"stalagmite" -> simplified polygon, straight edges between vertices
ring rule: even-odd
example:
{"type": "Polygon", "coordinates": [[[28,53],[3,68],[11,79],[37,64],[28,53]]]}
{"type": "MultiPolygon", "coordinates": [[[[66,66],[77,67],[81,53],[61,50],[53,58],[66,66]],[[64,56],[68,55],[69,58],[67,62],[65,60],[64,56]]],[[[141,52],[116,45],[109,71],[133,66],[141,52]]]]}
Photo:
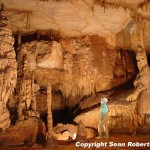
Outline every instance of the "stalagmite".
{"type": "Polygon", "coordinates": [[[3,131],[7,128],[8,128],[10,124],[9,113],[6,106],[7,103],[9,98],[13,92],[14,88],[16,84],[17,76],[17,65],[16,61],[14,47],[13,49],[14,40],[12,36],[12,32],[10,28],[9,23],[6,17],[5,16],[5,12],[3,4],[1,5],[0,20],[0,71],[1,69],[0,74],[0,127],[3,131]]]}
{"type": "Polygon", "coordinates": [[[85,126],[86,125],[84,125],[82,120],[80,120],[78,126],[77,139],[75,139],[79,142],[87,142],[87,132],[85,126]]]}
{"type": "Polygon", "coordinates": [[[52,138],[53,128],[53,124],[52,113],[51,104],[52,100],[51,91],[51,84],[49,83],[47,87],[47,112],[48,116],[47,114],[48,129],[48,138],[52,138]]]}
{"type": "Polygon", "coordinates": [[[22,120],[24,114],[26,117],[33,116],[39,116],[38,113],[36,109],[36,102],[34,86],[34,73],[29,66],[29,58],[27,54],[24,54],[24,51],[18,50],[18,74],[17,87],[16,87],[18,92],[17,92],[19,104],[18,107],[18,116],[19,120],[22,120]],[[23,109],[25,113],[25,114],[22,113],[23,109]]]}
{"type": "Polygon", "coordinates": [[[52,110],[52,105],[51,107],[52,100],[51,89],[51,85],[52,84],[48,83],[47,88],[47,126],[48,130],[47,135],[47,147],[51,147],[49,148],[54,149],[55,145],[56,147],[55,139],[53,138],[56,138],[57,134],[54,133],[53,129],[53,125],[52,110]]]}
{"type": "MultiPolygon", "coordinates": [[[[23,63],[18,61],[19,65],[18,63],[18,75],[17,90],[19,91],[18,94],[20,107],[17,108],[20,109],[21,109],[22,106],[21,106],[24,101],[25,103],[25,110],[29,110],[30,105],[32,97],[31,88],[31,80],[32,82],[30,72],[28,66],[28,59],[26,55],[25,55],[22,60],[21,57],[19,57],[20,61],[23,61],[23,63]]],[[[21,112],[21,110],[17,110],[20,112],[21,112]]],[[[20,56],[19,54],[18,56],[20,56]]]]}

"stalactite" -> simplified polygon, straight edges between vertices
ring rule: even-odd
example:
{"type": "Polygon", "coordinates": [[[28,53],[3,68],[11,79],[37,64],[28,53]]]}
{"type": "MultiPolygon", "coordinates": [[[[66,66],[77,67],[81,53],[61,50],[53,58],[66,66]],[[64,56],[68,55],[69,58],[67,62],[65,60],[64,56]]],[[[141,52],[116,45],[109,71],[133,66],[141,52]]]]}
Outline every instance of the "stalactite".
{"type": "Polygon", "coordinates": [[[45,36],[46,40],[55,41],[60,41],[61,37],[60,32],[53,29],[49,29],[47,30],[37,30],[37,37],[38,41],[41,37],[41,40],[43,36],[44,38],[45,36]]]}
{"type": "Polygon", "coordinates": [[[99,5],[102,7],[104,7],[104,11],[106,8],[106,6],[109,7],[107,6],[118,9],[120,7],[121,7],[126,10],[127,9],[129,9],[131,11],[136,11],[136,7],[135,7],[132,5],[128,3],[124,3],[120,1],[115,2],[115,1],[100,0],[94,0],[94,4],[99,5]]]}
{"type": "Polygon", "coordinates": [[[150,4],[150,1],[149,0],[145,0],[139,4],[138,7],[142,9],[142,11],[145,6],[146,10],[147,10],[148,4],[150,4]]]}
{"type": "Polygon", "coordinates": [[[141,13],[139,13],[139,9],[143,8],[143,7],[148,5],[149,4],[149,0],[147,0],[139,4],[138,6],[132,5],[130,3],[126,3],[121,1],[116,1],[118,2],[114,1],[100,0],[94,0],[94,1],[93,3],[97,5],[100,5],[102,8],[103,6],[105,11],[107,5],[107,8],[109,5],[109,7],[118,9],[120,7],[124,9],[126,11],[127,9],[131,11],[134,15],[134,16],[138,16],[139,14],[141,15],[143,20],[145,20],[150,21],[150,17],[145,15],[141,13]]]}
{"type": "Polygon", "coordinates": [[[12,36],[12,32],[10,28],[9,23],[6,17],[5,16],[5,12],[3,4],[1,5],[0,20],[0,71],[1,69],[0,76],[0,115],[0,127],[3,131],[7,128],[9,127],[10,123],[9,117],[9,113],[6,107],[7,102],[13,91],[16,84],[17,76],[17,65],[16,61],[14,47],[13,49],[14,40],[12,36]]]}
{"type": "Polygon", "coordinates": [[[82,38],[84,39],[79,38],[81,39],[75,38],[69,39],[69,43],[70,43],[67,48],[67,49],[71,49],[75,50],[75,54],[69,53],[71,52],[66,52],[64,55],[64,70],[67,72],[65,80],[62,83],[60,87],[60,88],[63,93],[65,95],[63,96],[68,98],[67,105],[71,106],[73,104],[78,103],[79,98],[77,98],[78,96],[81,97],[87,95],[91,95],[89,94],[95,93],[95,79],[97,74],[97,70],[93,65],[94,59],[93,54],[91,50],[91,43],[89,38],[87,37],[82,38]],[[76,101],[74,100],[75,98],[76,100],[76,101]]]}
{"type": "Polygon", "coordinates": [[[28,11],[26,13],[26,19],[27,17],[26,22],[26,29],[29,30],[30,28],[30,19],[32,12],[28,11]]]}

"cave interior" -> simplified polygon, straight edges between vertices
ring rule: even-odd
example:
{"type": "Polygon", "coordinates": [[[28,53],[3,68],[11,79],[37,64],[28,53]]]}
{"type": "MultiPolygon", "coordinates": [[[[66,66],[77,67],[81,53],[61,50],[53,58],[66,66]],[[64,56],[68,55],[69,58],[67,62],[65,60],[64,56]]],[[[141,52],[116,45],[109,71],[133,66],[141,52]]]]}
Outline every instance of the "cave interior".
{"type": "Polygon", "coordinates": [[[78,135],[76,140],[87,142],[85,141],[97,137],[99,118],[99,113],[101,108],[100,100],[105,97],[108,99],[108,106],[109,112],[108,127],[110,135],[113,134],[143,134],[150,135],[150,68],[150,5],[150,1],[146,0],[128,0],[124,1],[120,0],[90,0],[78,1],[64,0],[1,0],[0,25],[0,92],[1,96],[0,101],[0,145],[27,145],[32,146],[36,143],[53,148],[57,142],[64,143],[69,143],[74,141],[74,134],[78,135]]]}

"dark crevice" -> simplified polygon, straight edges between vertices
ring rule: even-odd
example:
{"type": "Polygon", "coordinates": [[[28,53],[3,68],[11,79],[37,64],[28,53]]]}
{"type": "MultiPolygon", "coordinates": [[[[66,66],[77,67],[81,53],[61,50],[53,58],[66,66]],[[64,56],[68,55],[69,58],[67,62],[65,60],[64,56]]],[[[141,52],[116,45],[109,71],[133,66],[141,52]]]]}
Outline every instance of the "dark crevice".
{"type": "Polygon", "coordinates": [[[147,54],[147,59],[149,67],[150,65],[150,54],[147,54]]]}
{"type": "MultiPolygon", "coordinates": [[[[53,126],[56,126],[58,123],[67,124],[67,123],[70,124],[73,122],[73,111],[71,110],[67,107],[67,108],[60,110],[54,110],[52,111],[53,121],[53,126]]],[[[44,112],[40,114],[40,117],[45,124],[47,124],[47,112],[44,112]]]]}
{"type": "Polygon", "coordinates": [[[56,110],[52,111],[53,115],[53,125],[55,126],[59,123],[67,124],[68,122],[68,124],[72,123],[73,119],[73,117],[72,110],[67,107],[64,109],[60,110],[56,110]]]}
{"type": "MultiPolygon", "coordinates": [[[[55,32],[52,30],[46,32],[44,31],[38,32],[34,32],[26,34],[22,34],[20,35],[21,37],[21,45],[23,42],[23,44],[28,42],[37,41],[43,40],[44,41],[55,41],[59,42],[61,39],[61,37],[58,31],[55,31],[55,32]]],[[[18,46],[19,48],[18,41],[18,33],[14,34],[14,36],[15,41],[14,46],[16,50],[18,46]]]]}

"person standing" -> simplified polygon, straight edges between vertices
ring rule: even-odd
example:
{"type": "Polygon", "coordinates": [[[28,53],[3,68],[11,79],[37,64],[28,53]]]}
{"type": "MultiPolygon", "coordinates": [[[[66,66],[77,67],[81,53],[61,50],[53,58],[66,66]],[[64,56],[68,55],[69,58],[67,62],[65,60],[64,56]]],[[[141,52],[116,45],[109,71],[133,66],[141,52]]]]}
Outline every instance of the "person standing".
{"type": "Polygon", "coordinates": [[[100,115],[98,127],[98,136],[96,137],[97,139],[102,138],[102,132],[104,132],[105,136],[103,137],[108,139],[109,138],[109,134],[108,131],[109,133],[108,128],[108,108],[107,104],[108,100],[107,98],[102,98],[101,100],[101,104],[100,115]]]}

